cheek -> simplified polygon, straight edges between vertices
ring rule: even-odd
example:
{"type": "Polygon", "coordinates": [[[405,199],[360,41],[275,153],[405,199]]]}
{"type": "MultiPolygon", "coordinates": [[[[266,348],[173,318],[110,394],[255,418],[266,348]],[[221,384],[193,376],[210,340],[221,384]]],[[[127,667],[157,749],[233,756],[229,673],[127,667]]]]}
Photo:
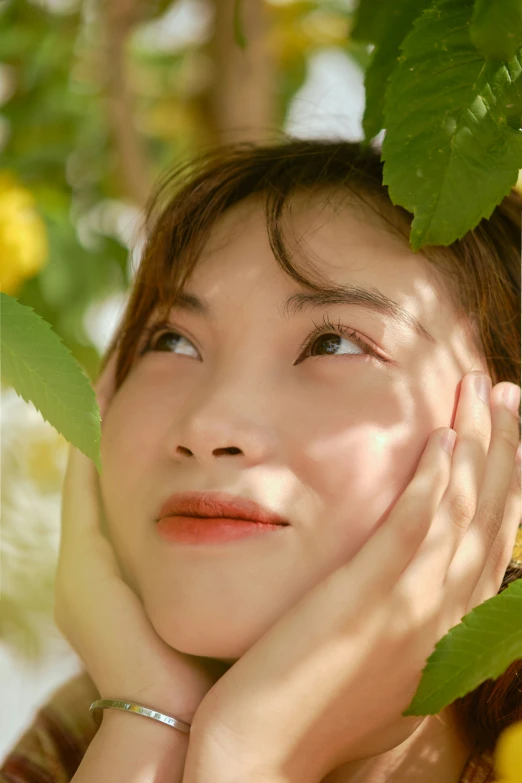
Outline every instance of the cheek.
{"type": "Polygon", "coordinates": [[[107,413],[103,425],[101,445],[101,454],[103,469],[101,484],[109,501],[115,496],[120,496],[125,483],[129,486],[130,481],[138,469],[138,463],[143,453],[140,441],[141,418],[129,416],[123,400],[117,400],[107,413]]]}
{"type": "Polygon", "coordinates": [[[151,475],[151,464],[158,449],[159,427],[153,427],[154,419],[147,418],[146,411],[136,416],[137,402],[128,394],[117,395],[107,413],[103,425],[101,445],[101,454],[103,470],[100,480],[102,498],[108,525],[115,548],[123,563],[128,566],[133,558],[132,552],[139,551],[139,532],[143,527],[144,520],[152,519],[152,503],[155,499],[154,488],[147,487],[147,476],[151,475]]]}
{"type": "Polygon", "coordinates": [[[317,524],[314,530],[315,546],[323,549],[324,556],[331,566],[339,566],[354,556],[370,537],[388,517],[396,503],[410,482],[424,448],[429,433],[413,431],[410,423],[396,424],[392,427],[367,421],[363,423],[354,422],[344,431],[340,431],[324,442],[318,441],[315,447],[309,449],[312,459],[308,462],[306,483],[314,488],[320,498],[324,509],[330,509],[328,525],[324,525],[324,535],[318,537],[317,524]]]}
{"type": "Polygon", "coordinates": [[[338,397],[331,394],[327,405],[313,407],[313,416],[303,416],[302,425],[295,431],[301,433],[299,445],[306,482],[320,492],[329,505],[349,493],[354,499],[385,498],[391,501],[393,492],[401,491],[417,464],[433,429],[440,426],[450,426],[454,399],[451,382],[447,383],[447,392],[431,378],[427,384],[407,375],[373,374],[369,380],[367,371],[350,375],[351,385],[338,397]]]}
{"type": "Polygon", "coordinates": [[[301,458],[303,467],[306,471],[305,482],[319,492],[329,506],[348,492],[355,498],[368,498],[381,484],[383,479],[394,482],[402,475],[404,463],[408,461],[408,455],[412,448],[410,426],[385,419],[382,415],[382,407],[373,407],[371,413],[360,408],[347,410],[345,405],[345,410],[334,418],[329,411],[330,422],[314,420],[313,429],[303,434],[304,439],[298,444],[297,459],[301,458]]]}
{"type": "Polygon", "coordinates": [[[139,466],[146,462],[147,456],[156,448],[161,426],[159,407],[151,398],[148,404],[143,402],[144,395],[135,384],[124,385],[111,404],[103,421],[101,451],[104,466],[111,475],[117,471],[121,474],[126,469],[132,474],[139,470],[139,466]]]}

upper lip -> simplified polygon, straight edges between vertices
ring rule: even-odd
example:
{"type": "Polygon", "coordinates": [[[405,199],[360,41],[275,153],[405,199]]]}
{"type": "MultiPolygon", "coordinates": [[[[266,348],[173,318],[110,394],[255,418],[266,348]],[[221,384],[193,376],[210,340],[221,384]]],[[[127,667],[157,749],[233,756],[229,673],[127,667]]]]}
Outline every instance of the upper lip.
{"type": "Polygon", "coordinates": [[[246,498],[221,492],[180,492],[169,496],[163,503],[157,515],[157,520],[166,516],[181,515],[204,517],[223,517],[257,522],[267,524],[274,524],[289,525],[288,520],[262,507],[255,502],[246,498]]]}

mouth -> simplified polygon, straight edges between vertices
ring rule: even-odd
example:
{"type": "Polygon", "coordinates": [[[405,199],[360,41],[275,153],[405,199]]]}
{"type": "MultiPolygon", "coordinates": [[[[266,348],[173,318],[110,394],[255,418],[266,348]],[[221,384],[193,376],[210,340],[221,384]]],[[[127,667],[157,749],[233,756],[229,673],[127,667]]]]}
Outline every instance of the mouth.
{"type": "Polygon", "coordinates": [[[290,524],[288,520],[249,499],[220,492],[185,492],[183,493],[175,493],[166,499],[159,510],[156,521],[168,516],[173,517],[177,516],[190,517],[203,520],[208,519],[216,520],[221,518],[230,521],[240,521],[260,524],[288,526],[290,524]]]}
{"type": "Polygon", "coordinates": [[[196,545],[211,545],[224,544],[228,545],[232,542],[248,539],[252,540],[272,538],[276,533],[280,533],[290,525],[257,522],[253,520],[237,519],[226,517],[209,517],[178,515],[172,515],[161,518],[156,525],[157,534],[163,539],[171,544],[196,545]]]}

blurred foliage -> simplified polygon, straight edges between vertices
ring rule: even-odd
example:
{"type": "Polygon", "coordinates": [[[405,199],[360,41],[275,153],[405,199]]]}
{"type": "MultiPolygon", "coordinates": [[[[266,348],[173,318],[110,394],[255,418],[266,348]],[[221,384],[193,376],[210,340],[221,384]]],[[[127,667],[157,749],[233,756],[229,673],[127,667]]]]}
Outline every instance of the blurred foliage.
{"type": "MultiPolygon", "coordinates": [[[[132,275],[128,258],[132,237],[125,236],[114,204],[140,206],[127,186],[121,169],[134,162],[120,159],[119,139],[115,135],[108,74],[114,53],[104,16],[104,4],[95,0],[34,0],[4,0],[0,4],[0,169],[16,178],[18,198],[30,193],[47,231],[48,256],[44,266],[35,246],[43,243],[35,221],[33,246],[2,254],[1,289],[33,308],[50,324],[92,379],[98,368],[99,354],[84,328],[84,316],[90,304],[127,289],[132,275]],[[33,253],[33,267],[25,258],[33,253]]],[[[140,144],[147,176],[146,190],[164,168],[195,152],[198,145],[220,141],[208,134],[202,108],[216,78],[208,43],[212,36],[212,3],[198,0],[192,13],[209,19],[197,34],[187,35],[187,42],[163,39],[162,27],[176,11],[187,15],[191,2],[139,1],[125,41],[123,64],[131,90],[131,113],[125,119],[140,144]]],[[[269,24],[266,44],[277,70],[275,93],[277,123],[281,125],[292,97],[305,81],[307,56],[321,47],[339,45],[364,66],[369,56],[365,44],[347,42],[352,13],[348,1],[304,1],[264,5],[269,24]]],[[[10,209],[0,227],[2,242],[10,209]]]]}
{"type": "MultiPolygon", "coordinates": [[[[199,146],[220,141],[210,105],[219,75],[213,45],[217,10],[231,2],[248,47],[253,45],[252,32],[245,28],[247,0],[218,3],[212,0],[65,0],[0,0],[0,174],[0,212],[1,290],[17,297],[21,304],[32,306],[53,328],[92,379],[98,370],[99,350],[84,327],[88,307],[128,288],[133,272],[128,253],[139,226],[131,222],[129,208],[134,206],[137,217],[152,183],[164,168],[194,154],[199,146]],[[35,213],[30,211],[31,198],[45,226],[45,240],[35,213]],[[33,229],[22,237],[21,220],[32,220],[33,229]]],[[[340,47],[365,71],[370,63],[369,106],[365,122],[370,137],[380,128],[385,90],[378,86],[390,74],[403,33],[399,6],[374,0],[265,0],[266,33],[263,44],[273,67],[273,113],[268,119],[267,132],[282,127],[291,101],[304,82],[310,55],[326,47],[340,47]],[[370,79],[377,71],[376,86],[370,79]]],[[[402,0],[408,19],[424,8],[427,0],[402,0]]]]}

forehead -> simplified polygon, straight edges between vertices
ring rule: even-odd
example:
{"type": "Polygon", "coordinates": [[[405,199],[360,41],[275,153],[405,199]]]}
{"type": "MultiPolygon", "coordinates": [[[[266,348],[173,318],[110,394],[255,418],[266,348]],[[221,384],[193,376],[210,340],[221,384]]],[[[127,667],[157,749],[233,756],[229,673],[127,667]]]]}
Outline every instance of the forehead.
{"type": "MultiPolygon", "coordinates": [[[[305,278],[322,287],[330,284],[371,288],[411,309],[414,315],[426,314],[433,308],[440,309],[441,302],[451,307],[445,284],[437,270],[422,253],[412,252],[407,238],[391,228],[375,210],[360,201],[337,194],[303,193],[295,195],[281,222],[282,240],[293,265],[305,278]]],[[[294,290],[300,286],[278,266],[268,236],[266,218],[261,197],[250,197],[231,208],[214,224],[198,261],[194,276],[204,289],[214,288],[212,284],[230,274],[236,281],[238,272],[245,282],[266,279],[271,272],[280,282],[280,289],[294,290]]]]}
{"type": "MultiPolygon", "coordinates": [[[[322,273],[339,269],[340,273],[359,270],[364,260],[374,269],[376,263],[391,266],[399,265],[410,270],[421,269],[429,275],[433,270],[422,253],[415,253],[411,250],[408,239],[390,225],[371,207],[350,193],[317,191],[312,193],[300,192],[293,195],[280,222],[284,244],[298,267],[307,262],[315,262],[322,273]]],[[[236,248],[241,251],[243,247],[255,245],[260,251],[254,255],[273,256],[268,240],[267,225],[262,196],[256,195],[243,200],[229,209],[215,221],[200,255],[198,265],[208,267],[214,256],[227,256],[236,248]]]]}
{"type": "Polygon", "coordinates": [[[174,296],[165,290],[162,304],[150,314],[150,320],[182,310],[194,314],[216,325],[238,310],[256,314],[273,315],[282,320],[303,318],[328,312],[334,315],[358,314],[372,331],[372,336],[386,346],[389,340],[408,346],[414,336],[423,341],[423,351],[430,343],[462,353],[462,341],[475,352],[466,316],[457,313],[445,280],[422,252],[412,252],[407,237],[391,230],[386,222],[368,205],[305,194],[293,200],[290,211],[283,221],[283,240],[292,264],[305,279],[319,285],[321,296],[314,302],[307,301],[318,293],[301,283],[278,264],[269,242],[263,200],[258,196],[248,198],[231,208],[214,223],[197,261],[181,292],[174,296]],[[186,292],[190,301],[183,301],[186,292]]]}

